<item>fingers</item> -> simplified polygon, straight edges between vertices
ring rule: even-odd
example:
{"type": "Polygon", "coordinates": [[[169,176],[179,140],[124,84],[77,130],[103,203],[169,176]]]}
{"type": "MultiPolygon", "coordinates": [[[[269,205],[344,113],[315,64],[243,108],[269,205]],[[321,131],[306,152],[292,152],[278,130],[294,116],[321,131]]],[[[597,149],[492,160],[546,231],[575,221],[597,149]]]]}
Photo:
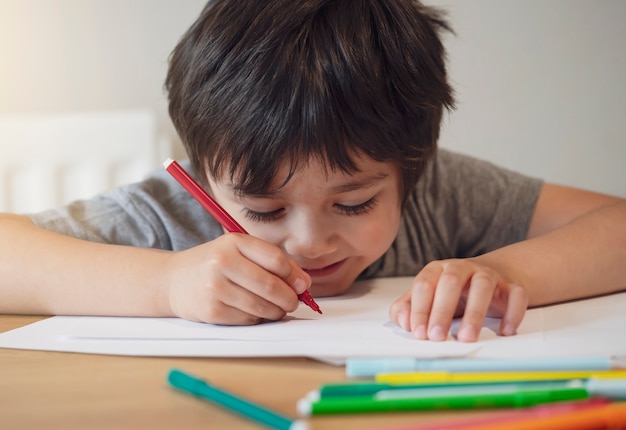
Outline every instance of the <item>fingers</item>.
{"type": "MultiPolygon", "coordinates": [[[[286,311],[279,306],[235,283],[226,277],[223,272],[210,269],[215,263],[211,262],[207,271],[205,267],[197,272],[190,270],[186,271],[170,288],[170,305],[175,315],[188,320],[215,324],[230,325],[247,325],[256,324],[264,320],[278,320],[286,316],[286,311]]],[[[293,291],[286,287],[289,292],[294,295],[293,291]]]]}
{"type": "Polygon", "coordinates": [[[309,289],[312,283],[312,281],[309,274],[304,271],[293,259],[289,258],[290,265],[291,271],[285,276],[280,276],[284,281],[293,288],[296,294],[300,294],[309,289]]]}
{"type": "Polygon", "coordinates": [[[477,340],[486,317],[488,313],[503,317],[499,331],[503,335],[514,335],[521,322],[528,304],[526,289],[508,282],[497,272],[486,266],[466,260],[445,260],[432,262],[425,266],[416,277],[412,288],[393,304],[389,315],[395,323],[406,330],[411,332],[416,339],[440,341],[446,340],[454,317],[463,314],[457,337],[461,342],[473,342],[477,340]]]}
{"type": "Polygon", "coordinates": [[[210,323],[228,325],[248,325],[257,324],[265,320],[270,321],[274,321],[282,319],[287,313],[284,309],[262,297],[260,297],[246,289],[233,284],[234,285],[228,285],[219,292],[219,305],[204,309],[210,310],[210,314],[206,315],[210,323]]]}
{"type": "Polygon", "coordinates": [[[224,292],[221,299],[224,303],[260,317],[270,319],[279,319],[274,317],[278,311],[285,312],[293,312],[298,306],[298,298],[293,288],[280,277],[249,261],[243,260],[235,267],[222,268],[225,278],[221,281],[224,285],[224,292]]]}
{"type": "Polygon", "coordinates": [[[427,265],[417,278],[415,292],[412,298],[412,305],[417,307],[416,311],[412,313],[412,329],[414,336],[418,339],[428,339],[438,341],[442,341],[446,339],[462,293],[472,274],[470,265],[458,264],[454,261],[446,263],[434,264],[427,265]],[[424,301],[418,305],[418,301],[424,301]],[[427,301],[430,296],[431,300],[427,301]]]}
{"type": "Polygon", "coordinates": [[[175,314],[190,320],[219,324],[237,325],[254,324],[264,320],[278,320],[297,308],[299,304],[297,295],[311,286],[311,279],[294,261],[276,246],[247,235],[229,234],[202,245],[176,254],[169,269],[176,275],[170,277],[170,305],[175,314]]]}
{"type": "Polygon", "coordinates": [[[461,323],[457,336],[458,339],[465,342],[473,342],[477,340],[491,302],[491,299],[498,284],[498,277],[484,271],[475,273],[471,278],[467,298],[466,304],[461,323]]]}
{"type": "Polygon", "coordinates": [[[411,290],[408,290],[397,300],[390,306],[389,314],[390,320],[403,329],[407,331],[411,331],[410,323],[411,301],[411,290]]]}
{"type": "Polygon", "coordinates": [[[500,333],[505,336],[510,336],[516,334],[518,328],[522,321],[528,306],[529,298],[525,289],[518,285],[512,285],[509,290],[508,303],[501,322],[500,333]]]}
{"type": "MultiPolygon", "coordinates": [[[[431,311],[438,311],[434,309],[435,293],[437,290],[437,285],[443,271],[443,266],[435,264],[429,264],[417,275],[413,286],[411,298],[410,329],[416,339],[424,340],[429,338],[429,333],[431,326],[429,326],[431,311]]],[[[433,334],[437,335],[442,326],[438,325],[433,334]]],[[[441,314],[438,318],[441,319],[441,314]]]]}
{"type": "MultiPolygon", "coordinates": [[[[294,260],[290,258],[279,248],[264,241],[247,236],[244,242],[239,242],[237,246],[242,255],[266,271],[276,276],[293,289],[296,294],[301,294],[311,286],[311,278],[294,260]]],[[[275,281],[268,276],[263,276],[261,282],[267,282],[272,283],[275,281]]]]}

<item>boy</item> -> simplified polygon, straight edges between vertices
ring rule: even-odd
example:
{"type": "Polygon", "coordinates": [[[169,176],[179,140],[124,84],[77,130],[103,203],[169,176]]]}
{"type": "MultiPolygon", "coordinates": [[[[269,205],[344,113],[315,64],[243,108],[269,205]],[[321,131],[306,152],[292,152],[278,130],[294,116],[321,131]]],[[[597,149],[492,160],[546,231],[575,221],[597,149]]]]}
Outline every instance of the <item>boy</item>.
{"type": "Polygon", "coordinates": [[[486,314],[502,317],[501,334],[514,335],[527,307],[618,291],[626,287],[626,203],[621,199],[549,184],[436,148],[442,114],[454,104],[447,78],[439,32],[448,28],[440,14],[412,0],[224,0],[210,2],[173,51],[166,82],[171,117],[188,153],[195,176],[251,235],[227,234],[174,180],[160,170],[143,181],[70,206],[29,216],[5,215],[0,221],[0,312],[21,313],[174,316],[217,324],[250,324],[279,319],[297,307],[297,294],[309,288],[314,297],[343,294],[357,277],[415,275],[414,286],[390,306],[390,319],[420,339],[445,340],[453,317],[463,315],[458,337],[463,341],[475,341],[486,314]]]}

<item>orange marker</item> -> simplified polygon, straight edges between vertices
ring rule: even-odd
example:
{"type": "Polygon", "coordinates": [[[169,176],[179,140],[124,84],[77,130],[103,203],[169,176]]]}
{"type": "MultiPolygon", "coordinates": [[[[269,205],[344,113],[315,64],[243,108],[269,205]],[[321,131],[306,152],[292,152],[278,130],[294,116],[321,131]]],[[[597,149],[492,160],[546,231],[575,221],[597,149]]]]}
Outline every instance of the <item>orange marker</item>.
{"type": "Polygon", "coordinates": [[[529,429],[538,430],[578,430],[601,429],[622,429],[626,428],[626,402],[619,402],[595,407],[583,408],[579,410],[568,412],[549,414],[542,416],[532,416],[511,421],[504,419],[499,422],[493,422],[489,424],[482,424],[474,426],[463,426],[457,428],[465,430],[500,430],[505,427],[508,430],[525,430],[529,429]]]}

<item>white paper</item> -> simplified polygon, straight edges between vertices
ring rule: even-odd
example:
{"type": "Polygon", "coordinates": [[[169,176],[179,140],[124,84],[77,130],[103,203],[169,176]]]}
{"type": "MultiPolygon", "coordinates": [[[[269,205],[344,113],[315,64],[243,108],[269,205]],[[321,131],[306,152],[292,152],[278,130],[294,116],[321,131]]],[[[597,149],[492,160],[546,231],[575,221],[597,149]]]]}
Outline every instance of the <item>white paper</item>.
{"type": "Polygon", "coordinates": [[[281,321],[251,326],[223,326],[190,322],[176,318],[69,317],[65,316],[53,317],[0,335],[0,347],[107,354],[153,356],[251,357],[294,356],[323,357],[340,362],[347,357],[361,357],[385,355],[422,357],[426,358],[463,356],[476,350],[476,345],[453,342],[434,343],[426,341],[417,341],[388,320],[389,305],[410,286],[410,278],[390,278],[357,283],[342,297],[316,299],[323,312],[322,316],[303,304],[294,312],[281,321]]]}
{"type": "Polygon", "coordinates": [[[623,331],[626,327],[626,292],[529,310],[526,315],[519,336],[499,337],[497,339],[480,342],[481,347],[476,356],[499,358],[522,357],[599,357],[622,356],[626,354],[626,335],[623,331]],[[541,326],[541,333],[535,332],[541,326]]]}
{"type": "Polygon", "coordinates": [[[626,342],[619,329],[626,326],[626,293],[529,310],[516,336],[504,337],[496,335],[500,323],[498,319],[487,319],[476,344],[458,342],[453,337],[458,327],[458,320],[453,325],[452,334],[446,342],[418,341],[388,321],[389,305],[410,286],[411,278],[387,278],[356,283],[347,294],[339,297],[316,299],[325,314],[319,315],[303,304],[284,320],[252,326],[222,326],[190,322],[176,318],[67,317],[59,315],[0,335],[0,347],[11,348],[122,355],[212,357],[253,357],[304,356],[318,358],[330,363],[341,364],[348,357],[406,357],[427,358],[472,356],[501,358],[518,357],[626,355],[626,342]]]}

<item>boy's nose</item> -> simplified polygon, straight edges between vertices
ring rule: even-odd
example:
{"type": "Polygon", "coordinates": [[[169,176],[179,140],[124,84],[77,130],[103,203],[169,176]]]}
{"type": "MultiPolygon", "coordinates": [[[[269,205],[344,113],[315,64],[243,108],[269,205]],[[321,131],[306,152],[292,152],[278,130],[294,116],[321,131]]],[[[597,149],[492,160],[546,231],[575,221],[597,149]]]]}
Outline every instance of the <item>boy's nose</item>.
{"type": "Polygon", "coordinates": [[[310,260],[318,258],[331,253],[336,250],[337,236],[333,223],[314,216],[303,216],[291,225],[288,237],[284,244],[285,251],[292,256],[305,258],[310,260]]]}

